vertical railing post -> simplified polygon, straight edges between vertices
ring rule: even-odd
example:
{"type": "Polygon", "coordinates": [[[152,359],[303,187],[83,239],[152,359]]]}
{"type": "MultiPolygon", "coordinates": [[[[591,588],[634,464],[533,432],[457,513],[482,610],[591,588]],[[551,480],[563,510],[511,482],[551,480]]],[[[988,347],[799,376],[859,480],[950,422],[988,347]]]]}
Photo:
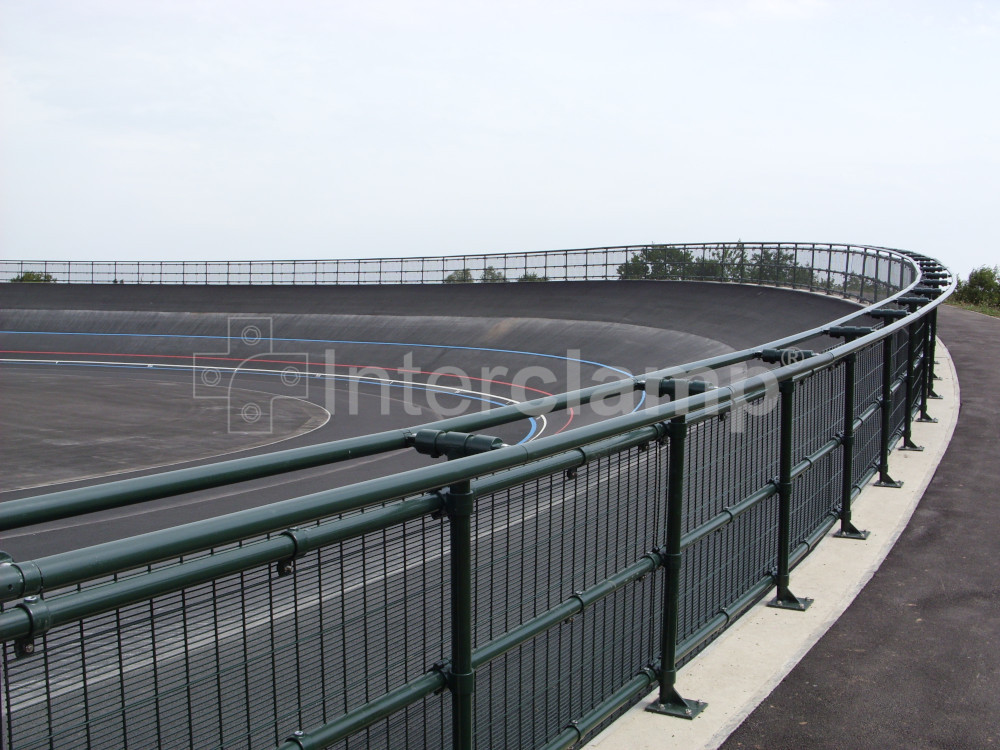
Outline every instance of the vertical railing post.
{"type": "Polygon", "coordinates": [[[881,487],[902,488],[903,482],[893,480],[889,474],[888,464],[889,444],[891,436],[892,388],[893,381],[894,365],[893,349],[894,345],[894,335],[889,335],[882,339],[883,357],[883,364],[881,394],[881,411],[879,467],[879,477],[875,485],[881,487]]]}
{"type": "Polygon", "coordinates": [[[684,699],[676,690],[676,651],[679,622],[679,603],[683,509],[685,447],[688,429],[686,415],[672,419],[668,427],[669,445],[667,497],[666,546],[664,551],[665,567],[662,602],[662,617],[660,637],[659,694],[656,702],[647,707],[647,711],[691,720],[700,713],[707,704],[701,701],[684,699]]]}
{"type": "Polygon", "coordinates": [[[915,377],[914,368],[914,362],[916,355],[916,341],[914,327],[918,324],[914,322],[909,324],[906,328],[907,342],[907,356],[905,380],[905,400],[903,434],[903,445],[898,448],[905,451],[922,451],[923,447],[916,445],[912,440],[912,427],[913,417],[915,377]]]}
{"type": "Polygon", "coordinates": [[[767,606],[804,612],[812,603],[812,599],[796,597],[790,590],[791,514],[792,482],[791,478],[792,458],[792,440],[795,382],[789,379],[779,383],[780,401],[779,469],[778,488],[779,503],[778,554],[778,562],[776,578],[777,590],[775,598],[767,606]]]}
{"type": "Polygon", "coordinates": [[[928,339],[929,347],[929,392],[928,397],[932,399],[941,399],[942,397],[933,390],[933,381],[941,378],[935,374],[936,354],[937,324],[937,317],[938,309],[936,306],[930,313],[929,323],[930,327],[928,339]]]}
{"type": "Polygon", "coordinates": [[[450,528],[451,653],[451,662],[448,674],[448,685],[452,695],[453,750],[472,750],[474,746],[474,706],[475,674],[472,664],[473,638],[472,563],[472,544],[471,519],[475,506],[475,496],[470,482],[466,480],[450,487],[446,497],[446,507],[450,528]]]}
{"type": "Polygon", "coordinates": [[[928,415],[928,401],[930,397],[932,388],[931,378],[930,345],[930,323],[931,317],[929,313],[921,319],[922,332],[920,351],[921,371],[920,386],[920,414],[917,421],[924,423],[935,423],[939,420],[928,415]]]}
{"type": "Polygon", "coordinates": [[[811,257],[809,277],[809,291],[815,291],[815,281],[816,259],[816,250],[815,243],[813,243],[811,249],[811,257]]]}
{"type": "Polygon", "coordinates": [[[844,364],[845,370],[844,405],[842,448],[843,452],[841,498],[840,527],[834,536],[847,539],[864,540],[868,538],[870,532],[857,529],[852,522],[851,502],[853,491],[853,475],[855,402],[856,384],[856,370],[857,354],[853,352],[846,357],[844,364]]]}

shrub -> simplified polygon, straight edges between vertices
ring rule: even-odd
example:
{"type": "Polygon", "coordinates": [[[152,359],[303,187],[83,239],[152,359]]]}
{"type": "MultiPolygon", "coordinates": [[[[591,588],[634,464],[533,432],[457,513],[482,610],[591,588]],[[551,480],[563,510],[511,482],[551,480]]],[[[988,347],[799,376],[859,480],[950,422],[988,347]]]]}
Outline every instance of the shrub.
{"type": "Polygon", "coordinates": [[[491,283],[506,282],[508,281],[504,273],[489,265],[483,272],[482,276],[480,277],[480,281],[486,283],[491,283]]]}
{"type": "Polygon", "coordinates": [[[33,271],[24,271],[17,276],[10,280],[13,282],[26,283],[55,283],[55,279],[51,274],[33,271]]]}
{"type": "Polygon", "coordinates": [[[691,252],[685,249],[666,246],[654,246],[640,250],[617,268],[617,272],[621,280],[636,279],[679,279],[684,277],[684,272],[693,259],[691,252]]]}
{"type": "Polygon", "coordinates": [[[456,271],[449,274],[444,278],[444,283],[470,283],[474,281],[473,273],[467,268],[464,268],[460,271],[456,271]]]}

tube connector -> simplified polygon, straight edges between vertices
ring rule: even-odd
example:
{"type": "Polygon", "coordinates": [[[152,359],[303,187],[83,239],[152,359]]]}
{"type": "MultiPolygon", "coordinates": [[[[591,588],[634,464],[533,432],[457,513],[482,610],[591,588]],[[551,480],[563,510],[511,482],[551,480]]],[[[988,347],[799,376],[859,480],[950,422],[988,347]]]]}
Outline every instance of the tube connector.
{"type": "Polygon", "coordinates": [[[449,460],[478,454],[501,448],[506,446],[501,438],[484,435],[475,435],[458,432],[450,432],[431,429],[418,430],[415,436],[413,446],[417,452],[436,458],[445,455],[449,460]]]}
{"type": "Polygon", "coordinates": [[[784,366],[796,363],[812,357],[817,354],[811,350],[802,350],[794,348],[786,349],[764,349],[755,355],[764,363],[773,364],[779,363],[784,366]]]}
{"type": "Polygon", "coordinates": [[[675,400],[686,398],[686,397],[706,392],[715,388],[715,386],[705,381],[695,381],[683,379],[665,378],[661,378],[659,382],[657,390],[658,396],[668,396],[675,400]]]}
{"type": "Polygon", "coordinates": [[[17,658],[27,657],[36,653],[35,639],[45,634],[52,627],[52,617],[45,600],[37,596],[27,596],[16,606],[26,612],[29,618],[30,626],[29,632],[23,637],[15,641],[15,654],[17,658]]]}
{"type": "Polygon", "coordinates": [[[870,317],[878,319],[892,320],[904,318],[909,314],[907,310],[897,309],[882,308],[876,310],[868,311],[866,314],[870,317]]]}
{"type": "Polygon", "coordinates": [[[826,334],[833,338],[843,338],[848,341],[850,341],[872,333],[875,329],[870,327],[848,326],[835,326],[826,330],[826,334]]]}

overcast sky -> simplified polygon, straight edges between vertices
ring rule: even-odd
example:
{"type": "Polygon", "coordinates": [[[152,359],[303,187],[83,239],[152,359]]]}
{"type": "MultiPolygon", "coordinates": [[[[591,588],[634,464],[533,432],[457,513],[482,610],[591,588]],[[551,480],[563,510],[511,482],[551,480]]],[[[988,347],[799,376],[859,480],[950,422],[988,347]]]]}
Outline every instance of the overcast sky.
{"type": "Polygon", "coordinates": [[[975,265],[1000,263],[1000,2],[763,0],[570,2],[330,2],[102,0],[0,0],[0,253],[6,259],[161,259],[340,258],[555,249],[643,243],[746,240],[842,242],[900,247],[934,256],[964,275],[975,265]]]}

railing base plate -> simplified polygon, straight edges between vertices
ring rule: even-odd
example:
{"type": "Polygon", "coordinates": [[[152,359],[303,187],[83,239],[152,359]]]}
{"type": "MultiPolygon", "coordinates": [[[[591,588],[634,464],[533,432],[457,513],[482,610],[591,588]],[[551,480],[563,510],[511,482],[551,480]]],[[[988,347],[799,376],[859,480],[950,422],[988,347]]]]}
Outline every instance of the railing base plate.
{"type": "Polygon", "coordinates": [[[846,530],[839,530],[833,534],[834,537],[843,539],[858,540],[860,541],[867,540],[870,534],[869,530],[858,530],[852,526],[846,530]]]}
{"type": "Polygon", "coordinates": [[[678,702],[662,703],[654,703],[646,707],[646,711],[653,713],[691,720],[697,716],[709,705],[703,701],[683,699],[678,697],[678,702]]]}
{"type": "Polygon", "coordinates": [[[873,483],[873,486],[879,487],[894,488],[900,488],[904,485],[903,481],[898,481],[888,478],[884,480],[879,480],[873,483]]]}
{"type": "Polygon", "coordinates": [[[800,598],[790,594],[785,598],[781,598],[777,597],[766,605],[769,607],[784,609],[795,611],[806,611],[813,602],[813,598],[800,598]]]}

